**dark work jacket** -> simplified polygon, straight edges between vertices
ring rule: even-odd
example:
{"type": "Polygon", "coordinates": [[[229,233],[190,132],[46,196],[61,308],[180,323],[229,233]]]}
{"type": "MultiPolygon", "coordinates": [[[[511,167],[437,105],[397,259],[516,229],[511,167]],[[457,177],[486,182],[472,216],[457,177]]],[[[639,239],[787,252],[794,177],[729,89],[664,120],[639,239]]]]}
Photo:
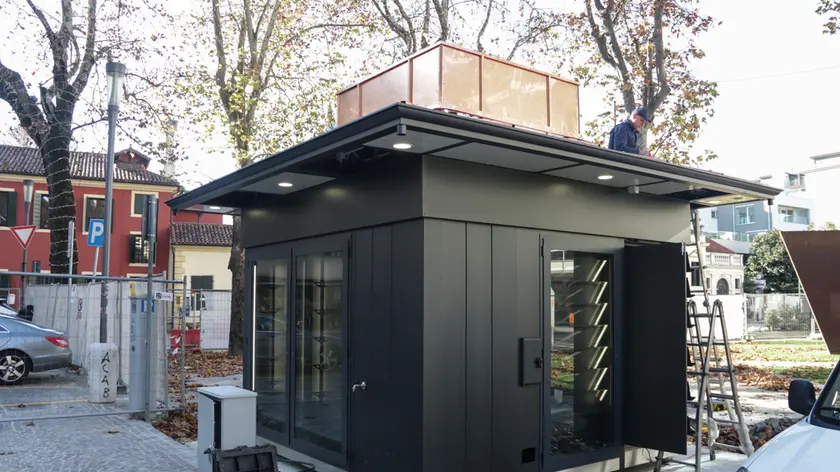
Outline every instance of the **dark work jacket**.
{"type": "Polygon", "coordinates": [[[637,154],[640,154],[640,134],[632,125],[629,121],[624,121],[617,125],[611,130],[607,148],[614,150],[637,154]]]}

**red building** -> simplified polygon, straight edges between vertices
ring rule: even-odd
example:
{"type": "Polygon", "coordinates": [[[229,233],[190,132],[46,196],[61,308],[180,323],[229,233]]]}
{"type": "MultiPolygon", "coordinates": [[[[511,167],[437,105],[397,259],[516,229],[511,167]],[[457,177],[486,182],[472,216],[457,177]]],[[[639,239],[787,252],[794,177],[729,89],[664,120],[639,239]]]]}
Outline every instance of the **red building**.
{"type": "MultiPolygon", "coordinates": [[[[159,200],[157,247],[154,256],[156,274],[169,268],[170,240],[170,229],[172,222],[194,222],[222,224],[222,215],[196,212],[179,212],[174,218],[165,202],[180,188],[177,181],[148,170],[149,158],[136,151],[125,150],[116,153],[113,192],[110,274],[114,276],[141,276],[146,274],[149,251],[145,241],[140,237],[142,213],[147,196],[156,195],[159,200]]],[[[20,271],[22,259],[22,250],[9,228],[24,224],[23,180],[30,179],[35,183],[30,222],[38,228],[28,248],[27,262],[31,271],[33,261],[40,261],[41,272],[49,272],[50,235],[49,230],[49,199],[42,161],[37,149],[0,145],[0,249],[0,296],[21,286],[20,277],[3,276],[2,271],[20,271]]],[[[90,219],[105,219],[105,154],[72,152],[70,156],[72,185],[75,196],[77,218],[75,236],[78,249],[78,271],[83,274],[94,274],[94,249],[87,245],[88,223],[90,219]]],[[[102,254],[95,272],[101,272],[102,254]]]]}

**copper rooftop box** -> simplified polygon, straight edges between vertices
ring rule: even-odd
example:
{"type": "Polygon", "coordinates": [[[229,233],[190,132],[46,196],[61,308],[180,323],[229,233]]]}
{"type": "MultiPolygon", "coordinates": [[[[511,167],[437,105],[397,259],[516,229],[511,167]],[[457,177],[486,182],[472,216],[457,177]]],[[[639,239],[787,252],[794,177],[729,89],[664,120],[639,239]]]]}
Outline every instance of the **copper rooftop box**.
{"type": "Polygon", "coordinates": [[[439,110],[447,110],[569,137],[580,138],[580,132],[578,83],[445,43],[441,43],[424,50],[338,93],[338,124],[342,125],[397,102],[403,102],[439,110]]]}

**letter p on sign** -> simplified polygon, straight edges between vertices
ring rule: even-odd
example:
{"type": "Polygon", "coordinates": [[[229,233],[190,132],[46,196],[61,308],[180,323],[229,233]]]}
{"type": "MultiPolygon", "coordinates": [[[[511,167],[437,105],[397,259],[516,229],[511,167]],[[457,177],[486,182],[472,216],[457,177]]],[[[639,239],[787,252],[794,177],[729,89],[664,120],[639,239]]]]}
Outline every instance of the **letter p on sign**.
{"type": "Polygon", "coordinates": [[[103,246],[104,242],[104,237],[105,227],[103,219],[92,219],[89,221],[88,236],[88,245],[91,247],[99,247],[103,246]]]}

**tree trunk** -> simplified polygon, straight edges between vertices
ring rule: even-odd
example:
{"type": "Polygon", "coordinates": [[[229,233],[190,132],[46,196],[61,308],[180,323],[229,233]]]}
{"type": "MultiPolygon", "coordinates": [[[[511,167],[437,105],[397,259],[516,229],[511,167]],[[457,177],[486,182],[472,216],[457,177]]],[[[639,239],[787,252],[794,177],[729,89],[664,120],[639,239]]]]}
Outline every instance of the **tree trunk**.
{"type": "Polygon", "coordinates": [[[245,266],[244,254],[241,242],[241,219],[238,215],[233,217],[232,246],[231,256],[229,260],[229,269],[232,273],[230,318],[229,341],[228,352],[229,356],[236,356],[243,355],[244,349],[244,343],[243,334],[244,330],[245,296],[244,272],[245,266]]]}
{"type": "MultiPolygon", "coordinates": [[[[70,267],[67,251],[69,222],[76,220],[76,205],[71,180],[69,155],[70,137],[70,132],[57,131],[49,133],[40,149],[45,171],[50,199],[50,217],[49,221],[51,242],[49,263],[52,273],[78,273],[78,240],[73,244],[73,266],[70,267]]],[[[60,126],[52,126],[53,131],[60,126]]],[[[76,234],[79,234],[78,228],[76,234]]]]}

